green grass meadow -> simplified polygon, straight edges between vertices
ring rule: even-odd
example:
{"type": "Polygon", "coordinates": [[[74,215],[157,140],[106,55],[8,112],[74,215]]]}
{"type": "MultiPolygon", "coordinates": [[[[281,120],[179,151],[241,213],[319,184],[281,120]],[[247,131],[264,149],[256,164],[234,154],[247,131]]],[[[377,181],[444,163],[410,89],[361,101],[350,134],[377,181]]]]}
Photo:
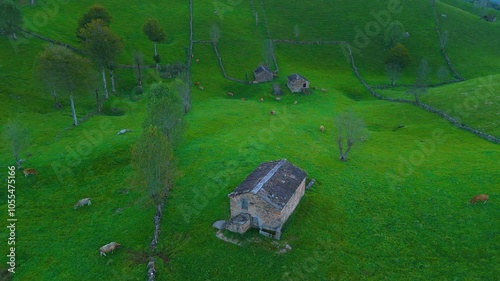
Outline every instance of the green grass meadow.
{"type": "MultiPolygon", "coordinates": [[[[224,79],[211,44],[194,43],[191,80],[200,82],[204,90],[192,87],[192,108],[185,116],[187,127],[174,151],[178,170],[163,213],[156,280],[498,280],[500,259],[500,191],[499,146],[458,128],[438,116],[413,105],[378,100],[371,96],[354,74],[343,49],[337,45],[295,45],[277,42],[274,47],[280,71],[275,81],[281,83],[284,93],[280,102],[274,100],[271,83],[246,85],[224,79]],[[241,236],[225,231],[224,235],[241,242],[242,247],[219,240],[211,223],[230,217],[228,194],[261,163],[284,158],[303,169],[318,182],[307,192],[284,227],[282,237],[277,243],[253,230],[241,236]],[[366,142],[355,144],[347,162],[339,162],[334,136],[334,117],[345,111],[352,111],[366,122],[366,142]],[[286,77],[294,72],[304,75],[317,89],[309,95],[291,94],[286,87],[286,77]],[[472,205],[467,202],[476,194],[489,194],[489,202],[472,205]],[[277,252],[288,243],[293,249],[283,255],[277,252]]],[[[105,105],[125,112],[120,117],[107,114],[95,115],[73,128],[68,96],[60,94],[63,109],[56,109],[50,95],[32,73],[35,59],[46,43],[35,38],[23,38],[13,43],[0,36],[0,132],[10,120],[18,120],[31,131],[32,143],[25,153],[24,167],[37,168],[38,176],[23,177],[22,171],[16,171],[16,272],[9,280],[145,280],[155,209],[144,188],[137,183],[130,164],[131,148],[141,134],[143,119],[147,112],[145,95],[136,95],[134,70],[116,69],[117,91],[105,105]],[[98,248],[112,241],[120,242],[122,248],[100,258],[98,248]],[[91,197],[93,205],[75,209],[73,205],[81,198],[91,197]],[[123,135],[116,135],[121,128],[133,131],[123,135]]],[[[269,33],[272,39],[315,41],[348,41],[355,49],[354,58],[363,78],[371,85],[389,84],[383,63],[386,52],[383,42],[383,28],[369,36],[367,46],[356,45],[356,33],[377,22],[373,15],[388,10],[390,1],[280,1],[201,1],[193,0],[193,38],[198,41],[210,40],[210,25],[219,26],[222,35],[217,45],[228,75],[243,80],[263,61],[263,45],[269,33]],[[294,30],[296,24],[301,32],[296,39],[294,30]]],[[[420,98],[426,103],[451,114],[472,127],[499,137],[500,25],[481,21],[473,8],[457,0],[435,1],[443,30],[450,32],[446,50],[454,66],[467,81],[431,88],[420,98]]],[[[130,65],[135,51],[144,52],[147,65],[152,63],[153,45],[142,33],[142,23],[151,16],[158,19],[168,34],[166,42],[158,45],[163,64],[185,60],[189,39],[189,6],[187,1],[125,1],[107,0],[101,2],[114,17],[110,28],[122,37],[125,48],[118,61],[130,65]]],[[[446,63],[440,51],[430,1],[403,1],[400,12],[390,14],[391,20],[400,20],[411,35],[404,42],[413,60],[397,82],[413,84],[420,59],[426,58],[433,70],[431,82],[440,82],[435,72],[446,63]]],[[[79,47],[74,33],[78,19],[94,1],[40,1],[36,8],[22,2],[22,12],[39,34],[79,47]],[[48,14],[46,23],[40,15],[48,14]]],[[[95,96],[91,93],[74,97],[79,120],[95,111],[95,96]]],[[[1,178],[7,178],[7,166],[14,165],[10,144],[4,138],[0,144],[1,178]]],[[[4,225],[0,234],[0,272],[7,271],[8,235],[4,225]]],[[[4,187],[0,193],[1,218],[7,224],[7,193],[4,187]]],[[[379,91],[386,96],[411,98],[402,87],[379,91]]],[[[145,89],[160,80],[153,71],[145,71],[145,89]]]]}

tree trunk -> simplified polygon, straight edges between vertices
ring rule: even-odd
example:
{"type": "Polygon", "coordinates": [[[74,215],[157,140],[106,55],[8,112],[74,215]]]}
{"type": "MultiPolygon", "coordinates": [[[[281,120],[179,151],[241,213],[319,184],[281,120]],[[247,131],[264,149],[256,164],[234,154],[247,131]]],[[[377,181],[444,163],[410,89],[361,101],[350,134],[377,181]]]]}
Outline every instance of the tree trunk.
{"type": "Polygon", "coordinates": [[[101,68],[103,82],[103,86],[105,95],[105,99],[107,100],[109,95],[108,93],[107,86],[107,82],[106,80],[105,69],[103,65],[101,68]]]}
{"type": "Polygon", "coordinates": [[[112,89],[112,93],[115,93],[116,92],[115,87],[115,82],[113,73],[113,69],[110,69],[110,77],[112,89]]]}
{"type": "Polygon", "coordinates": [[[73,96],[74,95],[70,94],[70,104],[72,109],[73,121],[73,125],[76,126],[78,125],[77,117],[76,116],[76,112],[74,104],[73,96]]]}
{"type": "Polygon", "coordinates": [[[98,89],[95,89],[96,99],[97,112],[99,113],[101,112],[100,108],[99,99],[98,89]]]}
{"type": "Polygon", "coordinates": [[[54,100],[54,101],[57,105],[57,95],[55,89],[51,89],[51,95],[53,96],[54,100]]]}
{"type": "Polygon", "coordinates": [[[157,48],[157,42],[154,42],[154,51],[155,65],[157,72],[159,69],[159,65],[157,61],[156,62],[157,55],[158,57],[157,48]]]}
{"type": "Polygon", "coordinates": [[[139,65],[137,65],[138,73],[138,86],[142,87],[142,73],[141,66],[139,65]]]}

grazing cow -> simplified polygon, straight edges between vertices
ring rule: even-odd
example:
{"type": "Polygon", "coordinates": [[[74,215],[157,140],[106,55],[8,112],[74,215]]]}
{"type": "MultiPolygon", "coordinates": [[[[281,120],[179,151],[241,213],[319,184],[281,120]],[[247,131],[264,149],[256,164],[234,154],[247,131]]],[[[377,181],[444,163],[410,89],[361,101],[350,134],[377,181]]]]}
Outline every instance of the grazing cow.
{"type": "Polygon", "coordinates": [[[318,88],[315,86],[311,88],[314,90],[316,90],[318,88]]]}
{"type": "Polygon", "coordinates": [[[90,200],[90,198],[85,198],[80,200],[74,205],[74,209],[78,209],[76,208],[81,207],[85,205],[90,206],[92,204],[90,200]]]}
{"type": "Polygon", "coordinates": [[[204,89],[204,87],[203,86],[199,86],[199,88],[202,92],[204,89]]]}
{"type": "Polygon", "coordinates": [[[475,196],[470,200],[470,204],[474,203],[474,204],[478,202],[476,201],[483,201],[483,203],[486,203],[488,201],[489,197],[487,194],[480,194],[475,196]]]}
{"type": "Polygon", "coordinates": [[[361,136],[360,139],[361,142],[364,142],[366,140],[364,136],[361,136]]]}
{"type": "Polygon", "coordinates": [[[322,124],[320,127],[320,131],[323,132],[324,132],[325,128],[322,124]]]}
{"type": "Polygon", "coordinates": [[[26,168],[28,169],[24,169],[23,172],[26,178],[29,175],[36,175],[34,176],[38,175],[37,171],[35,169],[31,168],[26,168]]]}
{"type": "Polygon", "coordinates": [[[232,97],[233,96],[235,95],[231,92],[228,92],[227,95],[232,97]]]}
{"type": "Polygon", "coordinates": [[[264,102],[264,99],[262,98],[260,98],[260,102],[264,102]]]}
{"type": "Polygon", "coordinates": [[[327,89],[323,88],[321,90],[323,93],[327,91],[325,90],[327,89]]]}
{"type": "Polygon", "coordinates": [[[116,249],[121,247],[122,246],[118,243],[114,242],[110,242],[110,243],[103,246],[99,249],[100,255],[101,256],[106,256],[106,252],[107,253],[113,252],[116,249]]]}
{"type": "Polygon", "coordinates": [[[272,115],[276,115],[276,111],[275,110],[271,110],[273,111],[270,111],[271,116],[272,115]]]}
{"type": "Polygon", "coordinates": [[[281,101],[281,98],[280,97],[276,97],[275,100],[277,101],[281,101]]]}
{"type": "Polygon", "coordinates": [[[295,105],[299,102],[297,101],[298,100],[294,101],[294,105],[295,105]]]}
{"type": "Polygon", "coordinates": [[[198,59],[194,60],[198,63],[200,60],[198,59]]]}
{"type": "Polygon", "coordinates": [[[201,82],[197,81],[199,82],[195,82],[195,86],[200,86],[201,82]]]}
{"type": "Polygon", "coordinates": [[[246,101],[248,99],[246,98],[241,98],[242,101],[246,101]]]}

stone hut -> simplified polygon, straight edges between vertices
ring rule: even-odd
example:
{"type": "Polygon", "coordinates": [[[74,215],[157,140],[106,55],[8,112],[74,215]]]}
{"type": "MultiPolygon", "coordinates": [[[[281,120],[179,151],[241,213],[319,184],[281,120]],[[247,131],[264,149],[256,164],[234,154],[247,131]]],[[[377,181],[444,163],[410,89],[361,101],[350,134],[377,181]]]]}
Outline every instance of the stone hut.
{"type": "Polygon", "coordinates": [[[230,199],[230,204],[231,218],[226,226],[228,230],[239,233],[244,233],[251,227],[257,228],[262,235],[279,239],[281,235],[281,229],[300,201],[305,192],[306,172],[288,162],[285,158],[281,160],[263,163],[258,166],[233,192],[228,195],[230,199]]]}
{"type": "Polygon", "coordinates": [[[294,74],[287,77],[287,85],[288,87],[292,93],[303,92],[307,92],[309,88],[309,81],[305,78],[302,76],[298,74],[294,74]]]}
{"type": "Polygon", "coordinates": [[[273,73],[268,67],[264,66],[258,66],[254,71],[254,76],[255,80],[254,81],[259,83],[262,82],[272,81],[274,79],[274,75],[273,73]]]}

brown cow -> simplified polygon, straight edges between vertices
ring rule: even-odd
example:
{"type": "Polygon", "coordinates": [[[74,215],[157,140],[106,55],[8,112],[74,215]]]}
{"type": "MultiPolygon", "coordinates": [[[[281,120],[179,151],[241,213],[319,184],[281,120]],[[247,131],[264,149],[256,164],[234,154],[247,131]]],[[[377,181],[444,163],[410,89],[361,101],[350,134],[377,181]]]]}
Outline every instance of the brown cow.
{"type": "Polygon", "coordinates": [[[248,98],[243,98],[245,97],[241,98],[242,101],[246,101],[247,99],[248,98]]]}
{"type": "Polygon", "coordinates": [[[489,197],[487,194],[480,194],[475,196],[470,200],[470,204],[474,203],[474,204],[478,202],[476,201],[483,201],[483,203],[486,203],[488,201],[489,197]]]}
{"type": "Polygon", "coordinates": [[[200,86],[201,82],[197,81],[199,82],[195,82],[195,86],[200,86]]]}
{"type": "Polygon", "coordinates": [[[35,169],[31,168],[26,168],[28,169],[24,169],[23,172],[26,178],[29,175],[36,175],[34,176],[38,175],[37,171],[35,169]]]}
{"type": "Polygon", "coordinates": [[[100,255],[101,256],[106,256],[106,252],[107,253],[113,252],[116,249],[121,247],[122,246],[118,243],[114,242],[110,242],[110,243],[103,246],[99,249],[100,255]]]}

